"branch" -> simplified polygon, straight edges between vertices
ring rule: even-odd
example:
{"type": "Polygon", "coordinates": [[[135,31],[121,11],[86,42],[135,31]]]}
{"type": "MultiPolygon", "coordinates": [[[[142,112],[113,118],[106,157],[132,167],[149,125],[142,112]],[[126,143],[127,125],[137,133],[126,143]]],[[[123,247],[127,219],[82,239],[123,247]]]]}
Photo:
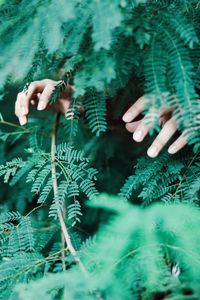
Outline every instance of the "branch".
{"type": "MultiPolygon", "coordinates": [[[[52,171],[53,190],[54,194],[55,201],[57,201],[58,190],[58,186],[56,172],[56,158],[55,154],[56,150],[56,136],[57,130],[59,123],[59,116],[61,116],[57,113],[55,117],[54,125],[53,127],[52,134],[51,151],[52,171]]],[[[59,206],[59,203],[57,203],[57,208],[58,216],[61,227],[62,232],[67,246],[67,248],[71,254],[74,258],[75,262],[80,266],[81,270],[85,273],[87,273],[87,272],[78,255],[75,249],[72,244],[70,235],[66,226],[62,212],[59,206]]]]}
{"type": "MultiPolygon", "coordinates": [[[[57,203],[57,208],[59,221],[61,226],[62,233],[66,244],[69,251],[74,258],[75,261],[79,266],[85,277],[89,280],[88,276],[89,276],[87,269],[85,267],[81,261],[75,249],[72,244],[70,235],[66,226],[62,212],[60,208],[59,203],[57,203]]],[[[60,115],[59,113],[56,114],[52,133],[51,151],[52,171],[52,175],[53,189],[55,201],[59,200],[58,199],[57,197],[58,193],[58,186],[56,172],[56,154],[55,156],[56,150],[56,135],[59,123],[59,119],[60,115]]],[[[100,300],[104,300],[103,299],[101,295],[98,291],[91,289],[90,292],[94,295],[96,299],[100,300]]]]}

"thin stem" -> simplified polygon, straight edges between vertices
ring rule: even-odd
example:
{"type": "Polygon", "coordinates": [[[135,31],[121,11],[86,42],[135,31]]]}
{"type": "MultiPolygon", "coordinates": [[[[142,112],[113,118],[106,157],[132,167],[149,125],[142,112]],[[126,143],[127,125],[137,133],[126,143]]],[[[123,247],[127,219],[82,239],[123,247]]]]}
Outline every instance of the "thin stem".
{"type": "MultiPolygon", "coordinates": [[[[66,271],[65,256],[65,248],[66,244],[64,235],[62,229],[61,230],[61,238],[62,252],[61,251],[62,259],[62,265],[63,271],[66,271]]],[[[63,215],[65,216],[66,214],[66,208],[64,207],[63,215]]]]}
{"type": "MultiPolygon", "coordinates": [[[[56,201],[58,194],[58,186],[56,172],[56,158],[55,154],[56,150],[56,136],[57,130],[59,123],[59,114],[56,114],[53,128],[52,133],[51,152],[52,171],[52,175],[53,189],[55,201],[56,201]]],[[[84,273],[88,273],[87,272],[79,257],[78,256],[76,251],[72,244],[70,235],[66,226],[63,215],[58,202],[57,208],[58,216],[61,227],[62,232],[67,246],[67,248],[71,254],[74,258],[75,262],[78,263],[81,269],[84,273]]]]}
{"type": "Polygon", "coordinates": [[[27,213],[25,217],[27,217],[33,213],[35,211],[41,208],[41,207],[45,207],[45,204],[42,204],[34,208],[29,212],[27,213]]]}
{"type": "Polygon", "coordinates": [[[1,118],[0,124],[9,126],[13,127],[18,128],[27,133],[31,133],[32,132],[28,129],[16,124],[9,122],[5,121],[2,119],[1,118]]]}
{"type": "MultiPolygon", "coordinates": [[[[71,254],[74,258],[75,261],[79,266],[85,278],[89,280],[88,276],[89,276],[87,269],[85,267],[81,261],[71,241],[71,237],[70,236],[66,225],[64,219],[62,212],[60,208],[59,203],[57,203],[57,211],[59,220],[61,227],[62,232],[65,242],[67,246],[67,249],[71,254]]],[[[53,190],[55,201],[57,201],[58,191],[58,185],[56,173],[56,135],[59,124],[59,118],[60,116],[58,112],[55,117],[54,125],[53,128],[52,132],[51,153],[52,173],[53,190]]],[[[91,289],[90,292],[94,295],[96,299],[100,300],[104,300],[103,299],[99,292],[95,290],[91,289]]]]}

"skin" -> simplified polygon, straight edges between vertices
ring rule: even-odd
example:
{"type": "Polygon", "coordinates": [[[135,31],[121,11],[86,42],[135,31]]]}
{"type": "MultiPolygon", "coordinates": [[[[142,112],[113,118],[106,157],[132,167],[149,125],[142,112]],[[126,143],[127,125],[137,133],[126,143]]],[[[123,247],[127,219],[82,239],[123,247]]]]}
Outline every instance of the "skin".
{"type": "Polygon", "coordinates": [[[20,125],[25,125],[28,121],[28,113],[29,115],[31,105],[37,105],[37,111],[47,110],[45,109],[56,111],[65,114],[68,110],[70,106],[70,95],[72,92],[72,88],[68,86],[67,90],[62,93],[60,98],[55,103],[50,106],[49,104],[49,100],[53,92],[55,87],[60,81],[56,81],[49,79],[43,79],[45,80],[35,81],[30,84],[27,91],[18,93],[17,98],[15,104],[15,115],[18,117],[20,125]]]}
{"type": "MultiPolygon", "coordinates": [[[[153,125],[153,123],[146,122],[147,119],[150,119],[150,115],[153,113],[153,109],[150,110],[149,114],[145,115],[140,121],[134,121],[140,114],[144,112],[148,100],[144,98],[146,97],[141,97],[131,106],[123,116],[123,120],[126,124],[126,129],[131,133],[133,133],[133,139],[137,142],[142,142],[146,136],[149,132],[153,125]]],[[[169,141],[171,138],[178,130],[176,121],[174,119],[172,115],[171,117],[172,108],[167,107],[160,109],[159,116],[162,129],[161,130],[152,143],[147,152],[148,156],[153,158],[158,156],[158,155],[163,148],[169,141]]],[[[182,135],[172,143],[168,149],[169,154],[175,154],[184,147],[188,143],[182,133],[182,135]]]]}
{"type": "MultiPolygon", "coordinates": [[[[70,106],[70,96],[72,92],[72,88],[68,86],[67,90],[62,93],[60,98],[53,105],[49,106],[49,100],[55,87],[60,82],[49,79],[43,79],[45,80],[35,81],[31,83],[26,92],[21,92],[17,95],[17,99],[15,105],[15,113],[18,118],[21,125],[25,125],[28,121],[28,113],[29,115],[31,105],[37,105],[37,110],[40,111],[48,109],[66,114],[70,106]]],[[[133,133],[133,139],[137,142],[142,142],[154,124],[145,121],[150,116],[146,115],[139,121],[134,121],[140,114],[144,112],[146,106],[147,100],[145,97],[141,97],[131,106],[123,116],[123,120],[126,124],[126,129],[131,133],[133,133]]],[[[177,131],[177,126],[176,122],[171,116],[172,108],[162,108],[160,111],[159,116],[162,128],[147,151],[148,156],[153,158],[157,156],[170,139],[177,131]]],[[[182,134],[181,136],[172,143],[168,150],[169,154],[174,154],[184,147],[188,143],[182,134]]],[[[149,113],[150,114],[153,112],[153,108],[149,113]]]]}

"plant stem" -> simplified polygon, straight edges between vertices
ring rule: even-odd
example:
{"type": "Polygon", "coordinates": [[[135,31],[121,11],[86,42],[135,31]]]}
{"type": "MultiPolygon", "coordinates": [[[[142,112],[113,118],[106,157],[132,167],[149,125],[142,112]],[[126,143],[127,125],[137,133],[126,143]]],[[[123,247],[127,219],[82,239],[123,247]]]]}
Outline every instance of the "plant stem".
{"type": "MultiPolygon", "coordinates": [[[[52,172],[52,175],[53,189],[55,201],[56,201],[58,193],[58,186],[56,172],[56,154],[55,156],[56,149],[56,135],[59,123],[59,116],[61,116],[57,113],[56,115],[52,132],[51,149],[52,172]]],[[[74,258],[75,262],[80,266],[81,270],[85,273],[87,273],[87,272],[79,257],[78,256],[76,251],[72,244],[70,235],[66,226],[63,215],[58,203],[57,207],[57,211],[59,220],[61,227],[62,233],[67,246],[67,248],[71,254],[74,258]]]]}
{"type": "Polygon", "coordinates": [[[23,131],[27,133],[31,133],[32,132],[28,129],[16,124],[10,122],[4,121],[2,118],[0,121],[0,124],[9,126],[21,129],[21,131],[23,131]]]}
{"type": "MultiPolygon", "coordinates": [[[[61,251],[62,259],[62,263],[63,271],[66,271],[65,256],[65,248],[66,244],[64,235],[61,227],[61,236],[62,252],[61,251]]],[[[67,215],[66,214],[66,209],[64,206],[63,216],[67,215]]]]}
{"type": "MultiPolygon", "coordinates": [[[[87,270],[81,261],[75,249],[72,244],[70,235],[64,220],[63,214],[60,208],[59,203],[57,203],[57,208],[58,216],[61,227],[62,234],[68,250],[74,258],[75,261],[79,266],[85,278],[89,280],[89,275],[87,270]]],[[[57,131],[59,124],[59,119],[60,115],[58,112],[55,117],[54,126],[53,125],[51,144],[51,152],[52,172],[53,192],[55,201],[57,201],[58,189],[58,185],[56,173],[56,137],[57,131]]],[[[99,300],[103,300],[102,296],[101,295],[98,291],[91,289],[90,288],[90,293],[92,293],[95,297],[95,298],[99,300]]],[[[63,249],[64,251],[67,249],[63,249]]]]}

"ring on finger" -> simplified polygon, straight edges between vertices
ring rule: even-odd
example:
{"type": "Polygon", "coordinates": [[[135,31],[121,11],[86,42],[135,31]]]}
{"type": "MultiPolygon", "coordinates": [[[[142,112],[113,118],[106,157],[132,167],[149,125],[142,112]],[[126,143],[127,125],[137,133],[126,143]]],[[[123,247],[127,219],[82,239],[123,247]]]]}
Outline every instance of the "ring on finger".
{"type": "Polygon", "coordinates": [[[27,82],[24,87],[22,91],[24,93],[27,95],[28,90],[30,85],[30,82],[27,82]]]}

